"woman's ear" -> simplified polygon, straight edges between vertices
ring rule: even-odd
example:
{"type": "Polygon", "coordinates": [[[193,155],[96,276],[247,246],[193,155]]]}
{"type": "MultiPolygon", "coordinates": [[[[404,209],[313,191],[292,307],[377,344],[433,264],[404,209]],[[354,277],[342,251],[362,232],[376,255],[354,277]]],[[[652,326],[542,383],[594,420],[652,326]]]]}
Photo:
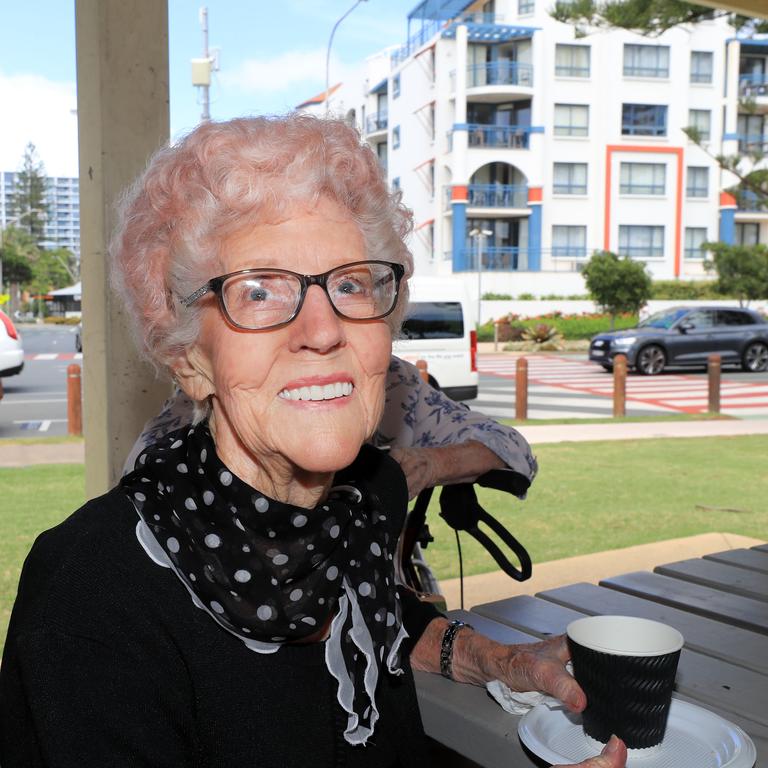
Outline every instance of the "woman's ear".
{"type": "Polygon", "coordinates": [[[212,373],[212,366],[209,358],[196,344],[179,355],[172,366],[173,375],[180,388],[193,400],[202,402],[215,393],[215,388],[212,373]]]}

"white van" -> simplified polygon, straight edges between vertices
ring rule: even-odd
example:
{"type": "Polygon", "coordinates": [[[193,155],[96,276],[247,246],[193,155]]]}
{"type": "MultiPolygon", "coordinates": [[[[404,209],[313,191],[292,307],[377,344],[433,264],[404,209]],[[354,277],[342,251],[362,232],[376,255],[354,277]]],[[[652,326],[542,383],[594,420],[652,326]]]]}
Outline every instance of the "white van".
{"type": "Polygon", "coordinates": [[[462,278],[441,277],[414,277],[409,280],[410,301],[400,338],[393,343],[393,354],[414,364],[418,360],[426,360],[430,382],[454,400],[467,400],[476,398],[478,389],[477,354],[477,339],[474,316],[462,278]]]}

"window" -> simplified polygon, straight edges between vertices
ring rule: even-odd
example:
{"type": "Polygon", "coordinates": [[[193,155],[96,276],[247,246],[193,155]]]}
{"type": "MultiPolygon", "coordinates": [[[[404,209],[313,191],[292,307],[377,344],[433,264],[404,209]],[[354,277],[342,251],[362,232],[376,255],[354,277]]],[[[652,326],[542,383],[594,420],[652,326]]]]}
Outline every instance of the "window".
{"type": "Polygon", "coordinates": [[[552,256],[556,258],[586,258],[586,226],[554,225],[552,228],[552,256]]]}
{"type": "Polygon", "coordinates": [[[553,170],[553,192],[556,194],[579,195],[583,195],[587,194],[587,163],[554,163],[553,170]]]}
{"type": "Polygon", "coordinates": [[[740,245],[754,245],[759,244],[759,223],[737,223],[735,227],[735,244],[740,245]]]}
{"type": "Polygon", "coordinates": [[[713,73],[713,52],[691,51],[691,58],[690,83],[712,83],[713,73]]]}
{"type": "Polygon", "coordinates": [[[535,4],[535,0],[518,0],[518,15],[531,14],[534,12],[535,4]]]}
{"type": "Polygon", "coordinates": [[[391,182],[391,188],[393,192],[399,191],[401,187],[400,177],[394,177],[391,182]]]}
{"type": "Polygon", "coordinates": [[[689,166],[687,169],[686,195],[690,198],[706,198],[709,194],[708,186],[709,178],[709,167],[699,167],[689,166]]]}
{"type": "Polygon", "coordinates": [[[694,128],[698,131],[701,141],[709,141],[711,134],[711,110],[689,109],[689,116],[688,127],[694,128]]]}
{"type": "Polygon", "coordinates": [[[669,78],[669,46],[664,46],[629,44],[624,44],[624,59],[623,72],[624,76],[660,78],[669,78]]]}
{"type": "Polygon", "coordinates": [[[667,136],[667,107],[659,105],[631,104],[622,104],[622,134],[636,136],[667,136]]]}
{"type": "Polygon", "coordinates": [[[555,104],[554,121],[554,135],[559,136],[588,136],[589,113],[588,106],[582,105],[555,104]]]}
{"type": "Polygon", "coordinates": [[[585,45],[556,44],[555,59],[555,72],[556,76],[561,76],[587,78],[590,76],[590,47],[585,45]]]}
{"type": "Polygon", "coordinates": [[[393,149],[399,148],[400,144],[400,126],[394,126],[392,132],[392,145],[393,149]]]}
{"type": "Polygon", "coordinates": [[[637,259],[659,259],[664,257],[664,226],[657,226],[621,225],[619,229],[619,255],[637,259]]]}
{"type": "Polygon", "coordinates": [[[736,326],[750,325],[755,323],[755,319],[747,312],[733,309],[719,309],[717,312],[717,325],[736,326]]]}
{"type": "Polygon", "coordinates": [[[376,144],[376,153],[382,167],[386,172],[388,165],[388,146],[386,142],[380,142],[376,144]]]}
{"type": "Polygon", "coordinates": [[[653,163],[641,163],[621,162],[620,167],[620,194],[650,195],[664,195],[666,186],[666,165],[653,163]]]}
{"type": "Polygon", "coordinates": [[[700,330],[713,327],[715,324],[715,311],[711,310],[695,310],[687,314],[682,321],[688,328],[700,330]]]}
{"type": "Polygon", "coordinates": [[[393,77],[392,82],[392,91],[393,99],[400,97],[400,74],[398,73],[393,77]]]}
{"type": "Polygon", "coordinates": [[[740,152],[759,152],[768,149],[768,136],[766,136],[766,120],[764,115],[743,113],[738,115],[737,122],[737,131],[739,138],[738,148],[740,152]]]}
{"type": "Polygon", "coordinates": [[[701,247],[703,243],[707,241],[707,232],[706,228],[692,227],[685,228],[685,244],[684,255],[686,260],[703,260],[705,257],[705,252],[701,247]]]}

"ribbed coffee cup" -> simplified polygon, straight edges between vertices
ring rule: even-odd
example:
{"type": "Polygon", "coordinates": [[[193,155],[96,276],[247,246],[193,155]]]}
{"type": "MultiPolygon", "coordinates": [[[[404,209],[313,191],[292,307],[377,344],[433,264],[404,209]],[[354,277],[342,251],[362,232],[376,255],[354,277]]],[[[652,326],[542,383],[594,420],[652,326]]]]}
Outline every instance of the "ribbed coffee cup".
{"type": "Polygon", "coordinates": [[[575,677],[587,696],[587,706],[582,715],[584,731],[590,737],[605,744],[613,733],[618,735],[630,749],[644,749],[658,745],[664,737],[677,667],[684,640],[680,632],[670,626],[650,620],[625,616],[594,616],[576,620],[567,626],[567,633],[575,677]]]}

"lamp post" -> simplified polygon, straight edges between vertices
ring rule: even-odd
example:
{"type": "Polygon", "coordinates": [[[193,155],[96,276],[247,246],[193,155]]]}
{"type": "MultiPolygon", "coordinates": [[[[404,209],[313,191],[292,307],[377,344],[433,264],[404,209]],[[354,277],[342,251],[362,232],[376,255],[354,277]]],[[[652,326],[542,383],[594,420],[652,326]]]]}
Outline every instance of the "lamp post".
{"type": "Polygon", "coordinates": [[[45,219],[46,211],[38,208],[34,208],[23,212],[14,217],[9,218],[5,221],[3,226],[0,226],[0,294],[3,294],[3,281],[2,256],[4,229],[14,224],[18,223],[24,218],[32,215],[33,214],[41,214],[41,218],[45,219]]]}
{"type": "Polygon", "coordinates": [[[357,0],[335,23],[332,29],[327,47],[326,58],[326,84],[324,97],[325,103],[325,116],[328,117],[330,110],[330,92],[330,60],[332,45],[335,33],[342,21],[354,11],[356,7],[367,0],[357,0]]]}
{"type": "Polygon", "coordinates": [[[482,271],[482,259],[483,243],[485,239],[493,235],[493,230],[473,228],[469,234],[470,238],[474,239],[476,244],[478,280],[478,299],[477,326],[479,329],[481,322],[481,305],[482,293],[481,289],[482,271]]]}

